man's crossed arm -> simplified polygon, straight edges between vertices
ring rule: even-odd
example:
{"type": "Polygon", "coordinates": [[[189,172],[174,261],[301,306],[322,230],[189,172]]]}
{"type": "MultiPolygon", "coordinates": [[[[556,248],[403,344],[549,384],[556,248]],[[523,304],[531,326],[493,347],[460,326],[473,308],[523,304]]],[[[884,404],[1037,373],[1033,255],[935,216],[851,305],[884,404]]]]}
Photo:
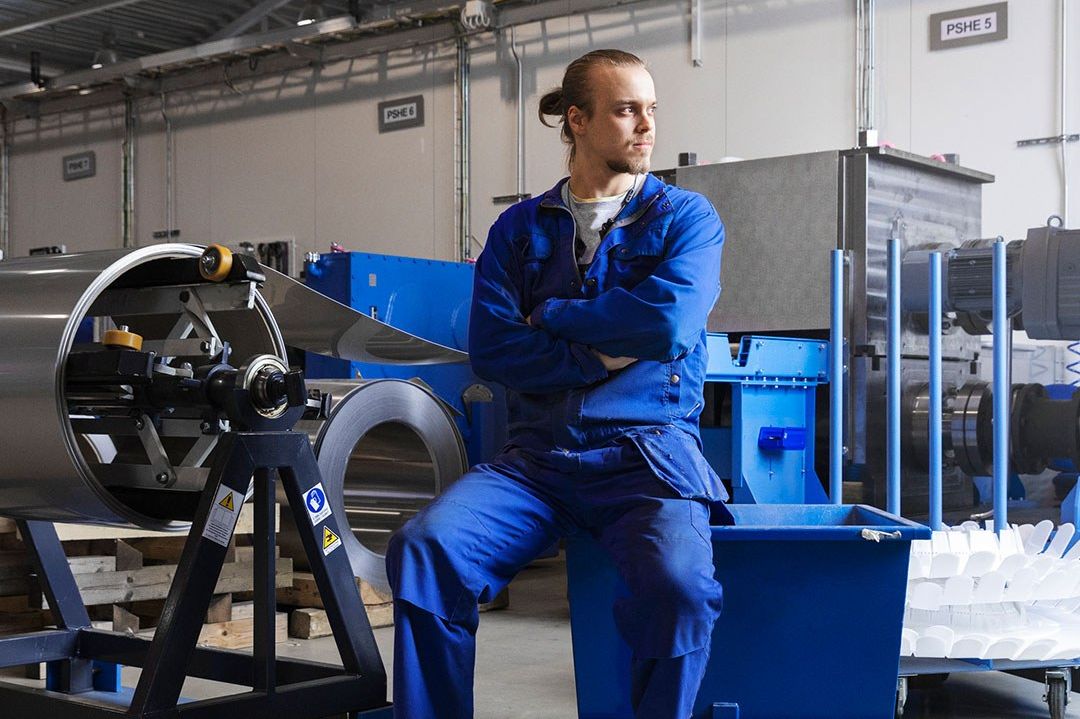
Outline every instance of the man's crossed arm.
{"type": "Polygon", "coordinates": [[[666,361],[681,355],[694,345],[719,291],[720,254],[724,236],[723,225],[709,203],[700,197],[691,200],[695,206],[669,228],[670,246],[666,257],[647,278],[632,289],[614,288],[590,300],[546,300],[526,319],[515,295],[521,279],[507,243],[489,242],[477,263],[470,331],[470,356],[477,375],[523,392],[553,392],[590,385],[639,359],[666,361]]]}

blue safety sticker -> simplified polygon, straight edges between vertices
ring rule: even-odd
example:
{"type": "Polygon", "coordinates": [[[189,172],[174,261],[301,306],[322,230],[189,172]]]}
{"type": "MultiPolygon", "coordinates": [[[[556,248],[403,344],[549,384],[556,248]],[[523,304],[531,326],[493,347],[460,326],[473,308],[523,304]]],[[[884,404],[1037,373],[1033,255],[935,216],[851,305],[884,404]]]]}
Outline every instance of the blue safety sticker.
{"type": "Polygon", "coordinates": [[[332,514],[326,493],[321,482],[320,482],[305,493],[304,498],[305,506],[313,526],[317,525],[332,514]]]}

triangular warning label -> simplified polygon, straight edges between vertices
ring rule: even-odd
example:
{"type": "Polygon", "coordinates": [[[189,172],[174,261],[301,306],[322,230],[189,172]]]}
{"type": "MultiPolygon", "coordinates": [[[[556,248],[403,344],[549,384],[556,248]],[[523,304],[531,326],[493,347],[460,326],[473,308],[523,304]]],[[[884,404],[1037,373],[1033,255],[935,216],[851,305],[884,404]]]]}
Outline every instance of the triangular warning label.
{"type": "Polygon", "coordinates": [[[325,550],[341,540],[333,531],[332,531],[327,527],[324,526],[323,549],[325,550]]]}
{"type": "Polygon", "coordinates": [[[230,492],[224,496],[218,504],[231,512],[235,512],[235,508],[233,498],[233,494],[234,493],[230,492]]]}

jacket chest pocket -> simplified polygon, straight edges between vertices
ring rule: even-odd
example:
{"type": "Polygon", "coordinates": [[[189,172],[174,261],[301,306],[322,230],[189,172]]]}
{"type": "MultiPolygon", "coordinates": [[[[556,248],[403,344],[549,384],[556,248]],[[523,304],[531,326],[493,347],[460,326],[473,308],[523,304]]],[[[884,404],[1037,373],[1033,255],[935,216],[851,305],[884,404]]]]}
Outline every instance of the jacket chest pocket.
{"type": "Polygon", "coordinates": [[[553,264],[554,240],[547,235],[534,234],[521,239],[520,252],[522,279],[521,311],[524,316],[528,317],[536,306],[549,297],[554,296],[557,286],[553,264]]]}
{"type": "Polygon", "coordinates": [[[651,228],[612,247],[608,253],[608,278],[605,289],[615,287],[632,288],[651,274],[655,268],[664,258],[665,234],[661,227],[651,228]]]}

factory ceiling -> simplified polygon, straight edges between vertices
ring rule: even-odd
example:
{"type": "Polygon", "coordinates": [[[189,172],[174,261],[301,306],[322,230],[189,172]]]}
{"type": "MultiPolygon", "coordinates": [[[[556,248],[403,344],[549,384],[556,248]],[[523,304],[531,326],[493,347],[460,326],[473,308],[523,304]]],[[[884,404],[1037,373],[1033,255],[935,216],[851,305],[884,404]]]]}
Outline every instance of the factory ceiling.
{"type": "Polygon", "coordinates": [[[247,0],[0,0],[0,98],[11,110],[73,94],[85,94],[106,89],[114,91],[152,91],[163,79],[203,67],[270,55],[284,55],[316,62],[333,59],[329,47],[378,37],[437,21],[458,20],[464,0],[247,0]]]}

